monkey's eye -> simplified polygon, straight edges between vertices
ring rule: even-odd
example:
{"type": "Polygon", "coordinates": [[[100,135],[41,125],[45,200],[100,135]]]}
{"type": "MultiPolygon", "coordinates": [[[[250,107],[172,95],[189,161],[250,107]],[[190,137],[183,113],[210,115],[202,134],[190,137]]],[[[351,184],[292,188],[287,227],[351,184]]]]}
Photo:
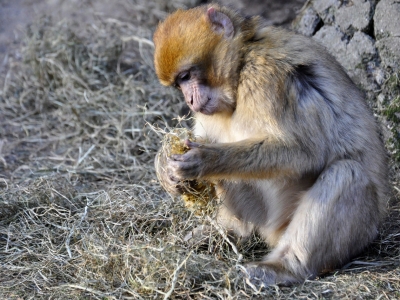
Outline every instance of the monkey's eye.
{"type": "Polygon", "coordinates": [[[189,80],[191,78],[190,73],[189,71],[186,71],[179,74],[179,80],[180,82],[189,80]]]}
{"type": "Polygon", "coordinates": [[[174,84],[174,87],[180,90],[181,90],[181,86],[180,88],[181,83],[182,83],[191,79],[191,76],[190,71],[185,71],[180,73],[179,73],[174,84]]]}

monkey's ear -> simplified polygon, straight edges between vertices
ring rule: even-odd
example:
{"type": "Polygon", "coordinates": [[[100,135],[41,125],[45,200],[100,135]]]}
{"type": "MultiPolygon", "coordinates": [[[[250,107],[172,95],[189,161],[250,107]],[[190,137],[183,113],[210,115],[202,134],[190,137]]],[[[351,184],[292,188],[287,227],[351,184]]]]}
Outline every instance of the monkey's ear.
{"type": "Polygon", "coordinates": [[[207,14],[209,19],[212,24],[212,27],[215,32],[220,34],[223,33],[225,37],[229,39],[233,37],[234,33],[234,27],[231,20],[226,14],[216,11],[214,7],[210,7],[209,9],[208,7],[207,14]]]}

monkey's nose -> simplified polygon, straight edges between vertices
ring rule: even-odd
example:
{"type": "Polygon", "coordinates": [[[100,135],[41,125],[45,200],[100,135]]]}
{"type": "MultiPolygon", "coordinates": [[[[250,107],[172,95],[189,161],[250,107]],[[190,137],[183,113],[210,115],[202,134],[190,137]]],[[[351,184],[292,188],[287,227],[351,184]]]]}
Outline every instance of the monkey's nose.
{"type": "Polygon", "coordinates": [[[191,106],[193,106],[193,94],[191,97],[191,101],[190,102],[191,106]]]}

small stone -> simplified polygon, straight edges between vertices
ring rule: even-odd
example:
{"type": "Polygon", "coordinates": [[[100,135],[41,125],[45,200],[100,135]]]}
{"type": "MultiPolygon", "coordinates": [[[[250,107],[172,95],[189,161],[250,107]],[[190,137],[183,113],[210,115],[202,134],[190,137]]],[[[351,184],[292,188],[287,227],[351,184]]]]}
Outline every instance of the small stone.
{"type": "Polygon", "coordinates": [[[377,53],[376,49],[374,45],[374,40],[369,36],[364,33],[360,32],[356,32],[353,37],[350,41],[347,46],[346,53],[346,57],[344,57],[345,65],[350,69],[354,69],[373,60],[376,57],[377,53]]]}
{"type": "Polygon", "coordinates": [[[384,83],[385,79],[385,74],[384,70],[380,68],[377,68],[373,70],[373,76],[377,84],[382,85],[384,83]]]}
{"type": "Polygon", "coordinates": [[[336,10],[340,7],[342,1],[338,0],[316,0],[313,2],[314,8],[325,24],[329,24],[330,25],[334,23],[336,10]]]}
{"type": "Polygon", "coordinates": [[[400,36],[396,37],[392,37],[382,38],[376,42],[376,47],[378,48],[381,59],[383,66],[388,67],[392,67],[390,68],[396,69],[400,68],[400,36]]]}
{"type": "Polygon", "coordinates": [[[317,29],[318,26],[321,21],[321,19],[316,12],[312,7],[307,7],[302,13],[295,21],[294,27],[299,33],[309,37],[313,35],[317,29]]]}
{"type": "Polygon", "coordinates": [[[381,0],[377,5],[375,10],[374,19],[374,24],[375,36],[378,40],[382,38],[389,37],[400,37],[400,2],[396,0],[381,0]]]}
{"type": "Polygon", "coordinates": [[[321,44],[325,46],[330,53],[342,64],[345,56],[347,55],[346,50],[347,45],[344,34],[337,29],[333,26],[324,26],[315,34],[313,38],[321,44]]]}
{"type": "Polygon", "coordinates": [[[343,5],[338,9],[335,15],[335,24],[344,32],[352,34],[356,31],[361,31],[365,32],[370,26],[372,18],[372,12],[373,8],[370,1],[362,0],[353,0],[349,2],[352,4],[343,5]]]}
{"type": "Polygon", "coordinates": [[[377,99],[380,104],[384,103],[385,99],[385,95],[382,93],[380,93],[377,97],[377,99]]]}

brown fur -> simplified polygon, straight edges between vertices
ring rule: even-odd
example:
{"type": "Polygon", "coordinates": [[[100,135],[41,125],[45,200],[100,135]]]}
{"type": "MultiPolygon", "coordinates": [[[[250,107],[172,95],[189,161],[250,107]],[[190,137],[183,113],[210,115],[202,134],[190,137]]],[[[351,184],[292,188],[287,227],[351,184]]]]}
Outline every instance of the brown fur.
{"type": "Polygon", "coordinates": [[[213,4],[173,14],[160,25],[155,34],[155,61],[156,71],[162,83],[168,85],[174,84],[181,88],[187,103],[195,113],[194,133],[202,139],[202,144],[187,142],[191,150],[185,154],[164,158],[165,166],[157,166],[157,171],[168,183],[171,190],[180,179],[207,178],[217,181],[221,204],[218,220],[227,229],[245,238],[255,229],[274,249],[262,261],[246,265],[247,274],[255,284],[288,284],[310,278],[344,264],[374,239],[386,205],[386,155],[373,117],[367,108],[362,95],[340,66],[320,45],[309,39],[284,30],[264,26],[262,18],[256,17],[246,19],[228,9],[213,4]]]}
{"type": "Polygon", "coordinates": [[[211,31],[210,25],[205,16],[205,8],[202,7],[188,11],[179,10],[170,16],[170,22],[160,24],[157,31],[154,35],[154,42],[161,45],[155,53],[155,61],[157,74],[163,84],[167,85],[171,85],[178,70],[182,69],[186,64],[190,64],[194,62],[201,62],[208,61],[209,50],[214,48],[220,41],[220,37],[211,31]],[[163,43],[158,42],[164,40],[164,36],[169,36],[170,40],[163,43]],[[201,46],[205,43],[208,45],[209,49],[205,49],[201,46]],[[192,32],[193,34],[188,35],[187,32],[192,32]],[[186,25],[177,25],[179,23],[186,25]]]}

